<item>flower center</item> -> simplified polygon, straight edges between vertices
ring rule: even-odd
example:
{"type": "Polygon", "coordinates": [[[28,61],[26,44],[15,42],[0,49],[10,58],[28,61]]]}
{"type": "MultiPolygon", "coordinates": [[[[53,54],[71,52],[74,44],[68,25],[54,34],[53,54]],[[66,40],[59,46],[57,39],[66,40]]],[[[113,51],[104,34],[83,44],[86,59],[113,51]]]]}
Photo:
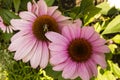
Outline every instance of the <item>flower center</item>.
{"type": "Polygon", "coordinates": [[[71,42],[69,46],[68,47],[68,51],[69,55],[73,61],[80,62],[87,61],[90,57],[92,53],[92,47],[90,43],[85,39],[81,38],[82,39],[76,39],[72,41],[71,42]]]}
{"type": "Polygon", "coordinates": [[[33,24],[32,29],[34,35],[38,40],[47,41],[49,40],[45,37],[45,33],[48,31],[60,32],[59,31],[58,25],[56,21],[53,17],[52,17],[48,15],[43,15],[37,18],[36,19],[33,24]]]}

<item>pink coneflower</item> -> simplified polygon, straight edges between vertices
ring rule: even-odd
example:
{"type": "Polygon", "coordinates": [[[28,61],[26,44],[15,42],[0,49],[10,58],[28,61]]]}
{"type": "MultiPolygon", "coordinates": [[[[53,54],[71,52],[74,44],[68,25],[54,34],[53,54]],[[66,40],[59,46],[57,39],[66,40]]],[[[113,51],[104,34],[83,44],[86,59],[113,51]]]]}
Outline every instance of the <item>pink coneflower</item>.
{"type": "Polygon", "coordinates": [[[10,25],[8,26],[5,25],[2,18],[0,16],[0,28],[5,34],[5,32],[10,33],[12,33],[14,29],[15,28],[10,25]]]}
{"type": "Polygon", "coordinates": [[[97,74],[97,64],[99,64],[103,68],[107,67],[106,66],[105,56],[104,53],[108,53],[109,52],[109,48],[105,45],[106,41],[104,39],[100,38],[99,34],[96,32],[95,31],[93,27],[86,27],[80,28],[80,24],[77,23],[77,26],[76,24],[65,26],[62,30],[62,34],[57,33],[52,31],[48,32],[45,34],[46,36],[51,42],[49,45],[50,53],[51,53],[50,62],[53,66],[53,70],[58,71],[63,71],[62,74],[62,76],[66,79],[74,79],[78,77],[78,76],[82,78],[81,79],[85,80],[89,80],[92,76],[96,76],[97,74]]]}
{"type": "Polygon", "coordinates": [[[28,6],[28,11],[20,12],[19,17],[20,15],[21,19],[15,19],[11,20],[11,25],[13,26],[18,30],[20,30],[20,32],[19,32],[12,37],[10,47],[9,45],[9,50],[12,51],[16,51],[14,58],[16,60],[23,60],[23,62],[27,62],[30,61],[30,63],[33,68],[37,68],[39,65],[41,68],[45,68],[47,66],[49,58],[48,41],[44,34],[48,31],[52,31],[59,32],[63,25],[67,25],[69,21],[67,20],[70,18],[62,16],[60,11],[57,10],[58,6],[48,7],[47,6],[44,0],[39,0],[38,2],[33,4],[33,6],[29,1],[28,6]]]}

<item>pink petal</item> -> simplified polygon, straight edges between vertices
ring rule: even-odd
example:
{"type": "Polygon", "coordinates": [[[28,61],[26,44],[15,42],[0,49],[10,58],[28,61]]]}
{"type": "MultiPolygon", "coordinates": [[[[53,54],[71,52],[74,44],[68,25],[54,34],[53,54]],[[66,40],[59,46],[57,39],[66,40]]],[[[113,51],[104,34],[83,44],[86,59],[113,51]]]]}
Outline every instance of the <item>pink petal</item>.
{"type": "Polygon", "coordinates": [[[27,4],[27,10],[31,12],[32,10],[32,4],[33,3],[29,2],[27,4]]]}
{"type": "Polygon", "coordinates": [[[63,77],[66,79],[68,79],[72,77],[76,70],[76,63],[72,61],[68,62],[68,63],[65,67],[63,71],[62,76],[63,77]]]}
{"type": "Polygon", "coordinates": [[[31,39],[31,35],[29,34],[25,36],[18,36],[18,33],[21,33],[19,32],[13,36],[12,39],[15,39],[10,41],[12,41],[8,48],[10,51],[15,51],[20,47],[21,43],[25,42],[23,41],[27,42],[30,37],[31,39]]]}
{"type": "Polygon", "coordinates": [[[43,48],[42,43],[43,42],[38,42],[38,46],[33,56],[30,61],[30,63],[33,68],[37,68],[39,64],[42,57],[41,57],[43,49],[42,51],[43,48]]]}
{"type": "Polygon", "coordinates": [[[99,39],[95,40],[97,41],[91,42],[92,46],[94,46],[95,47],[104,45],[106,42],[106,40],[101,38],[99,39]]]}
{"type": "Polygon", "coordinates": [[[86,80],[90,80],[90,76],[88,72],[88,70],[85,64],[84,63],[80,63],[79,66],[78,72],[80,77],[82,78],[80,79],[86,80]]]}
{"type": "Polygon", "coordinates": [[[87,62],[87,66],[88,65],[90,69],[92,74],[91,77],[93,76],[97,76],[98,72],[96,63],[93,62],[95,61],[89,60],[89,62],[87,62]]]}
{"type": "Polygon", "coordinates": [[[57,44],[65,45],[69,42],[68,39],[65,38],[65,37],[58,33],[54,32],[47,32],[45,35],[49,40],[57,44]]]}
{"type": "Polygon", "coordinates": [[[68,51],[54,51],[50,50],[51,55],[50,53],[50,55],[51,57],[58,54],[59,53],[67,53],[68,55],[68,51]]]}
{"type": "Polygon", "coordinates": [[[67,50],[67,46],[60,45],[58,44],[50,43],[49,45],[49,49],[53,51],[63,51],[67,50]]]}
{"type": "Polygon", "coordinates": [[[28,30],[23,30],[17,33],[13,36],[12,36],[11,40],[12,42],[22,36],[24,36],[30,34],[28,30]]]}
{"type": "Polygon", "coordinates": [[[83,27],[81,33],[81,38],[89,39],[94,33],[95,31],[93,27],[83,27]]]}
{"type": "Polygon", "coordinates": [[[98,39],[100,39],[100,35],[96,32],[94,32],[94,33],[89,39],[90,42],[92,42],[98,39]]]}
{"type": "Polygon", "coordinates": [[[47,6],[44,0],[39,0],[38,2],[38,6],[40,13],[39,11],[39,15],[42,15],[47,14],[47,6]]]}
{"type": "Polygon", "coordinates": [[[50,62],[52,65],[56,65],[64,62],[68,59],[68,55],[65,53],[58,53],[58,54],[53,56],[50,58],[50,62]]]}
{"type": "Polygon", "coordinates": [[[95,63],[100,65],[102,68],[106,68],[107,64],[106,66],[105,55],[103,54],[93,54],[92,57],[92,61],[93,59],[95,63]]]}
{"type": "Polygon", "coordinates": [[[17,50],[14,57],[15,60],[19,60],[26,56],[30,51],[34,44],[34,39],[33,41],[31,36],[27,36],[26,39],[27,39],[25,43],[25,37],[24,40],[24,44],[20,43],[22,44],[17,50]],[[32,44],[32,42],[33,42],[33,43],[32,44]]]}
{"type": "Polygon", "coordinates": [[[23,19],[26,20],[34,22],[34,21],[36,18],[36,16],[31,12],[23,11],[25,12],[20,12],[19,16],[23,19]]]}
{"type": "Polygon", "coordinates": [[[22,62],[28,62],[33,56],[38,46],[37,41],[34,46],[31,50],[30,53],[25,56],[22,60],[24,61],[22,62]]]}
{"type": "Polygon", "coordinates": [[[25,30],[28,29],[26,30],[31,29],[32,25],[32,23],[31,22],[19,19],[12,19],[10,22],[13,27],[15,27],[16,30],[25,30]]]}
{"type": "Polygon", "coordinates": [[[64,62],[54,66],[53,69],[53,70],[58,71],[62,71],[67,64],[69,63],[70,59],[71,58],[68,59],[64,62]]]}
{"type": "Polygon", "coordinates": [[[66,20],[64,21],[58,22],[58,25],[61,32],[63,30],[61,29],[69,24],[72,24],[72,21],[68,20],[66,20]]]}
{"type": "Polygon", "coordinates": [[[77,25],[76,26],[81,28],[82,25],[82,21],[79,19],[77,19],[73,22],[77,25]]]}
{"type": "Polygon", "coordinates": [[[61,15],[61,12],[57,10],[56,10],[52,16],[56,19],[61,15]]]}
{"type": "Polygon", "coordinates": [[[49,57],[49,53],[48,46],[46,42],[43,42],[43,47],[42,51],[43,49],[42,53],[42,57],[40,62],[40,66],[42,69],[46,67],[48,63],[49,57]]]}
{"type": "Polygon", "coordinates": [[[52,7],[48,7],[48,9],[47,14],[51,16],[52,14],[53,16],[53,14],[58,7],[59,6],[56,6],[52,7]]]}
{"type": "Polygon", "coordinates": [[[57,20],[55,21],[59,22],[64,21],[70,19],[70,17],[66,17],[62,15],[61,15],[55,19],[57,20]]]}
{"type": "Polygon", "coordinates": [[[108,53],[110,50],[107,45],[105,45],[101,46],[93,47],[93,52],[102,53],[108,53]]]}

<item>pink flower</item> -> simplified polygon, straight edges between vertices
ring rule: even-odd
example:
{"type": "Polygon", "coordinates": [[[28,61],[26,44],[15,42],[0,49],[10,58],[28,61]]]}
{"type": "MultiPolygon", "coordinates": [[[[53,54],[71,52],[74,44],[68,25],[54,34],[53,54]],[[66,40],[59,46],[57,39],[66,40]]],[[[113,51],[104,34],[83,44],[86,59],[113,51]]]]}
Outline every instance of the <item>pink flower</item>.
{"type": "Polygon", "coordinates": [[[17,60],[23,60],[23,62],[27,62],[30,61],[30,63],[33,68],[37,68],[39,65],[41,68],[45,68],[47,66],[49,58],[48,42],[49,42],[47,38],[46,38],[44,34],[48,31],[51,31],[60,32],[60,30],[63,26],[68,24],[69,23],[68,19],[70,18],[62,16],[60,11],[57,10],[58,6],[48,7],[47,6],[44,0],[40,0],[36,3],[34,2],[33,6],[29,1],[28,6],[28,11],[26,11],[20,12],[19,17],[20,15],[21,19],[12,19],[11,21],[11,25],[15,27],[18,31],[19,30],[21,31],[19,32],[12,37],[10,47],[9,45],[9,50],[12,51],[16,51],[15,56],[14,54],[14,59],[17,60]]]}
{"type": "Polygon", "coordinates": [[[46,36],[51,42],[49,45],[50,52],[51,54],[50,58],[50,62],[53,66],[53,70],[58,71],[63,71],[62,74],[62,76],[66,79],[74,79],[78,77],[78,76],[82,78],[80,79],[86,80],[90,80],[91,77],[97,75],[97,64],[99,64],[103,68],[107,67],[106,66],[105,56],[104,53],[108,53],[109,51],[109,49],[106,44],[105,46],[106,41],[104,39],[100,38],[99,34],[96,32],[95,31],[93,27],[86,27],[80,28],[81,24],[79,20],[79,24],[77,21],[77,24],[69,25],[63,28],[62,30],[62,34],[57,33],[52,31],[48,32],[45,34],[46,36]]]}
{"type": "Polygon", "coordinates": [[[3,19],[0,17],[0,28],[5,34],[5,32],[10,33],[12,33],[14,29],[14,27],[10,26],[12,25],[7,26],[3,23],[3,19]]]}

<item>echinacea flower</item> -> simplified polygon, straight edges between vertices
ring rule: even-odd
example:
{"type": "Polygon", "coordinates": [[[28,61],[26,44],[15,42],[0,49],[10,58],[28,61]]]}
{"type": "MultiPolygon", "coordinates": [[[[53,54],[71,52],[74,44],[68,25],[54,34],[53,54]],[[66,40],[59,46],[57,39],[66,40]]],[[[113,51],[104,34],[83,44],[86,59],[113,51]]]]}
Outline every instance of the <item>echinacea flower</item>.
{"type": "Polygon", "coordinates": [[[2,17],[0,17],[0,28],[5,34],[5,32],[10,33],[12,33],[14,29],[14,27],[10,25],[8,26],[5,25],[3,21],[2,17]]]}
{"type": "Polygon", "coordinates": [[[90,80],[91,77],[97,75],[97,67],[98,63],[102,68],[105,68],[106,66],[105,56],[104,53],[108,53],[109,51],[109,49],[106,44],[105,46],[106,41],[104,39],[100,38],[99,34],[96,32],[95,31],[93,27],[84,27],[80,28],[81,25],[77,23],[78,24],[74,24],[66,26],[62,29],[62,33],[61,34],[54,32],[50,31],[45,34],[46,36],[51,42],[49,45],[50,53],[51,54],[50,58],[50,62],[53,67],[53,70],[58,71],[63,71],[62,74],[62,76],[66,79],[74,79],[78,77],[78,76],[82,78],[80,79],[86,80],[90,80]]]}
{"type": "Polygon", "coordinates": [[[116,9],[120,9],[120,0],[108,0],[108,5],[109,3],[110,7],[115,7],[116,9]]]}
{"type": "Polygon", "coordinates": [[[48,45],[49,41],[48,40],[45,36],[44,34],[48,31],[51,31],[60,32],[60,28],[61,30],[63,26],[68,24],[69,22],[69,18],[62,15],[60,11],[57,10],[58,6],[48,7],[46,4],[44,0],[39,0],[38,2],[33,4],[33,6],[30,2],[28,5],[28,11],[26,11],[20,12],[19,17],[20,15],[21,19],[12,19],[11,21],[11,25],[15,27],[15,28],[20,31],[11,38],[11,43],[8,49],[11,51],[16,51],[14,57],[15,60],[23,60],[23,62],[27,62],[30,61],[30,63],[33,68],[37,68],[39,65],[41,68],[45,68],[47,66],[49,58],[49,54],[48,45]]]}

